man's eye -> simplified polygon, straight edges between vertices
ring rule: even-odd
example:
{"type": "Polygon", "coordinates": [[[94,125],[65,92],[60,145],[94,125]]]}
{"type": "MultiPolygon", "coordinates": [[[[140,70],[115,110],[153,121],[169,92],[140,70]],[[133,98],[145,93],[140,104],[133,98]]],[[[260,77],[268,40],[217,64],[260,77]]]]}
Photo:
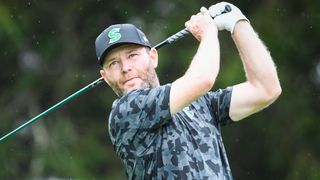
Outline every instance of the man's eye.
{"type": "Polygon", "coordinates": [[[109,67],[115,66],[117,63],[117,61],[113,61],[109,63],[109,67]]]}
{"type": "Polygon", "coordinates": [[[131,58],[132,58],[138,55],[137,53],[132,53],[131,55],[130,53],[128,57],[131,58]]]}

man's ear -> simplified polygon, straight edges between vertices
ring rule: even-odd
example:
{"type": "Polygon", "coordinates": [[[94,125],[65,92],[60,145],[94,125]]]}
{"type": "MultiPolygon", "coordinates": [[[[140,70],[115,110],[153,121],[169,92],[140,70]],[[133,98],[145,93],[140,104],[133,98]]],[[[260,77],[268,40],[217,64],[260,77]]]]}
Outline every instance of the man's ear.
{"type": "Polygon", "coordinates": [[[150,58],[155,69],[158,65],[158,54],[156,49],[155,48],[151,48],[149,52],[150,52],[150,58]]]}
{"type": "Polygon", "coordinates": [[[101,77],[103,77],[103,78],[107,84],[109,84],[107,78],[107,74],[105,70],[101,69],[100,72],[101,77]]]}

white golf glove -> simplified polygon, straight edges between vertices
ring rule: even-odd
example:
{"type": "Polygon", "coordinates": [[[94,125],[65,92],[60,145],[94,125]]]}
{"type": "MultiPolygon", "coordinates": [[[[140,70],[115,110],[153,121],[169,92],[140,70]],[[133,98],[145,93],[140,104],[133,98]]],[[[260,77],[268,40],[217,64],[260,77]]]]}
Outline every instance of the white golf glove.
{"type": "Polygon", "coordinates": [[[214,22],[215,22],[219,30],[227,30],[233,33],[236,23],[240,20],[244,20],[249,21],[242,13],[237,7],[230,3],[225,2],[221,2],[211,6],[208,11],[209,11],[210,16],[214,18],[214,22]],[[223,14],[221,14],[225,9],[226,5],[228,5],[231,7],[231,11],[223,14]]]}

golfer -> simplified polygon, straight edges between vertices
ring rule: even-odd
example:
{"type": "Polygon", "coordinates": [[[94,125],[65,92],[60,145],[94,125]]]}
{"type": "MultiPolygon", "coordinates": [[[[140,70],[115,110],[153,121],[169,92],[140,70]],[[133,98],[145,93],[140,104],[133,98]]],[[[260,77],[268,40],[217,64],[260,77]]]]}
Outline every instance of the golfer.
{"type": "Polygon", "coordinates": [[[109,26],[96,38],[96,51],[99,63],[102,67],[101,75],[119,97],[113,104],[109,119],[109,134],[115,150],[124,165],[126,174],[131,179],[233,179],[225,148],[222,140],[221,127],[238,121],[265,108],[277,99],[281,92],[280,86],[275,66],[267,49],[258,37],[247,19],[238,8],[231,4],[223,2],[212,6],[207,10],[202,8],[202,12],[192,16],[185,24],[186,28],[199,42],[197,51],[191,61],[189,67],[183,76],[168,84],[160,85],[155,69],[158,64],[158,57],[157,50],[151,47],[143,32],[131,24],[118,24],[109,26]],[[218,30],[225,30],[229,31],[238,49],[246,75],[246,82],[215,91],[210,91],[213,87],[219,71],[220,55],[218,30]],[[230,5],[232,10],[213,19],[211,18],[223,11],[226,5],[230,5]]]}

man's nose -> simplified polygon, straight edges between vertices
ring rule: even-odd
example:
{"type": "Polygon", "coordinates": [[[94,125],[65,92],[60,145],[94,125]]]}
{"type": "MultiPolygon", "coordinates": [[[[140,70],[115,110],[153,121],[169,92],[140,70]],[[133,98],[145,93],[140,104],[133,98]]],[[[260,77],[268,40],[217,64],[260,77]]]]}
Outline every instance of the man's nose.
{"type": "Polygon", "coordinates": [[[123,61],[122,64],[122,72],[125,72],[123,73],[128,72],[132,70],[132,64],[128,61],[123,61]]]}

